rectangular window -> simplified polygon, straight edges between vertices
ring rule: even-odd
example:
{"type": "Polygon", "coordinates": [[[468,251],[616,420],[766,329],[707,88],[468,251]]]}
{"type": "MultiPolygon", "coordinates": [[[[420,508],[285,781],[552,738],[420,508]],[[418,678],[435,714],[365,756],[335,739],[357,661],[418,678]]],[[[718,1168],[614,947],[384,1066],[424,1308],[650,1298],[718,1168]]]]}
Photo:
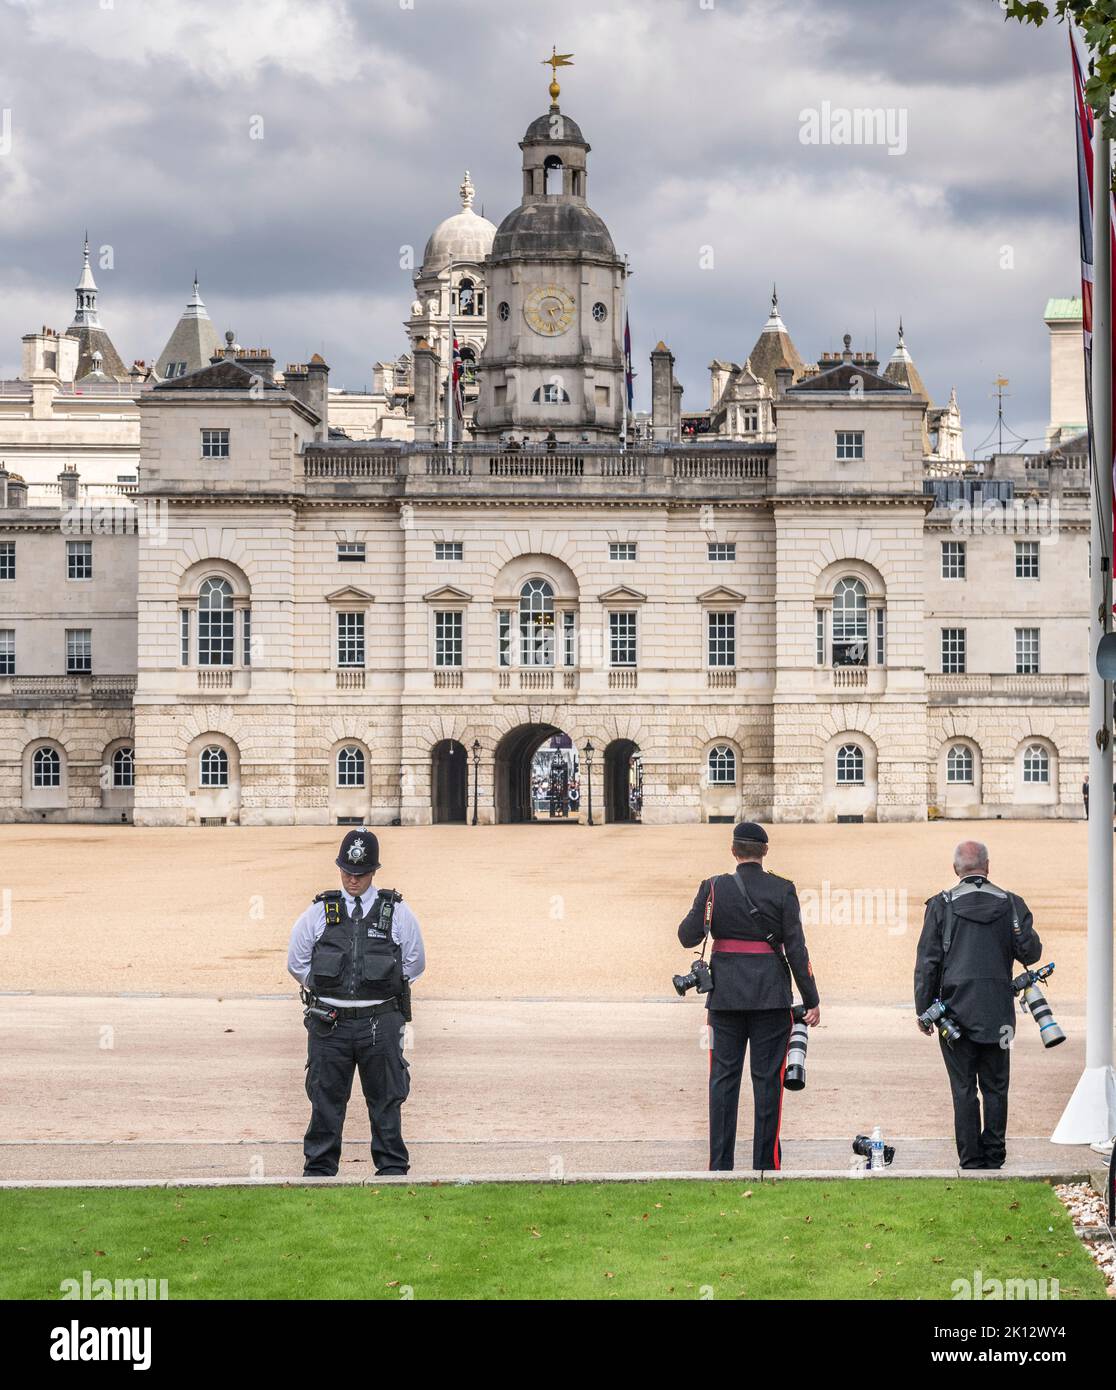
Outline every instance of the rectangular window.
{"type": "Polygon", "coordinates": [[[816,642],[815,659],[817,665],[822,666],[825,662],[825,610],[818,607],[815,611],[815,634],[816,642]]]}
{"type": "Polygon", "coordinates": [[[365,668],[365,614],[361,612],[339,612],[336,616],[337,644],[337,664],[339,668],[365,668]]]}
{"type": "Polygon", "coordinates": [[[964,673],[966,669],[966,630],[958,628],[943,628],[941,632],[941,660],[943,673],[964,673]]]}
{"type": "Polygon", "coordinates": [[[708,612],[707,617],[708,647],[708,667],[736,667],[735,641],[735,625],[736,615],[732,612],[708,612]]]}
{"type": "Polygon", "coordinates": [[[1023,579],[1039,579],[1039,541],[1016,541],[1015,546],[1015,577],[1023,579]]]}
{"type": "Polygon", "coordinates": [[[732,542],[707,542],[707,557],[710,562],[736,562],[736,545],[732,542]]]}
{"type": "Polygon", "coordinates": [[[875,611],[875,635],[876,653],[875,658],[877,666],[884,666],[886,662],[886,610],[878,607],[875,611]]]}
{"type": "Polygon", "coordinates": [[[863,431],[836,431],[836,452],[835,456],[837,461],[863,460],[864,456],[864,436],[863,431]]]}
{"type": "Polygon", "coordinates": [[[245,608],[242,614],[242,638],[243,664],[246,668],[251,666],[251,609],[245,608]]]}
{"type": "Polygon", "coordinates": [[[337,557],[338,562],[351,562],[364,563],[366,556],[366,548],[364,542],[337,542],[337,557]]]}
{"type": "Polygon", "coordinates": [[[498,663],[500,667],[509,667],[511,663],[511,610],[498,610],[498,663]]]}
{"type": "Polygon", "coordinates": [[[129,474],[127,475],[117,475],[116,480],[117,484],[138,484],[138,474],[129,474]]]}
{"type": "Polygon", "coordinates": [[[434,663],[435,667],[461,667],[463,663],[463,613],[459,611],[440,611],[435,613],[435,644],[434,663]]]}
{"type": "Polygon", "coordinates": [[[562,615],[563,637],[563,664],[567,667],[573,667],[576,663],[575,640],[575,613],[571,610],[565,610],[562,615]]]}
{"type": "Polygon", "coordinates": [[[14,542],[1,542],[0,547],[0,580],[14,580],[16,576],[16,548],[14,542]]]}
{"type": "Polygon", "coordinates": [[[0,676],[9,676],[15,674],[15,632],[11,629],[0,630],[0,676]]]}
{"type": "Polygon", "coordinates": [[[434,557],[436,561],[445,561],[458,562],[463,560],[463,542],[457,541],[434,541],[434,557]]]}
{"type": "Polygon", "coordinates": [[[1039,628],[1020,628],[1015,630],[1016,656],[1016,674],[1039,674],[1039,628]]]}
{"type": "Polygon", "coordinates": [[[635,666],[637,658],[636,635],[637,614],[633,611],[609,612],[609,625],[610,647],[609,651],[610,667],[626,667],[635,666]]]}
{"type": "Polygon", "coordinates": [[[67,541],[66,545],[67,559],[67,580],[88,580],[92,578],[92,541],[67,541]]]}
{"type": "Polygon", "coordinates": [[[66,669],[68,674],[81,674],[90,673],[92,669],[91,644],[91,629],[72,629],[66,631],[66,669]]]}
{"type": "Polygon", "coordinates": [[[742,408],[741,417],[741,431],[747,433],[753,433],[759,430],[759,416],[758,407],[751,406],[742,408]]]}
{"type": "Polygon", "coordinates": [[[941,545],[941,579],[946,580],[964,580],[966,576],[966,544],[962,541],[943,541],[941,545]]]}
{"type": "Polygon", "coordinates": [[[182,607],[179,611],[180,657],[180,664],[184,667],[189,666],[190,662],[190,610],[182,607]]]}
{"type": "Polygon", "coordinates": [[[633,542],[609,542],[609,561],[620,561],[624,562],[635,561],[637,557],[637,544],[633,542]]]}
{"type": "Polygon", "coordinates": [[[212,459],[225,459],[229,457],[229,429],[201,429],[201,457],[212,459]]]}

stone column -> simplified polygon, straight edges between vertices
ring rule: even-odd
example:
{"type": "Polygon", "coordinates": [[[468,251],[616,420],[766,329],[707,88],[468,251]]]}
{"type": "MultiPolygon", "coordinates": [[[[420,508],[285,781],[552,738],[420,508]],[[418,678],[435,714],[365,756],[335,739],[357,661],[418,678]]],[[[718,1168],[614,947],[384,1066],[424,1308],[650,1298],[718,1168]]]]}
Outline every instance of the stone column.
{"type": "Polygon", "coordinates": [[[670,442],[673,407],[673,375],[674,357],[661,340],[651,354],[652,384],[652,439],[656,442],[670,442]]]}
{"type": "Polygon", "coordinates": [[[415,394],[414,417],[414,437],[416,442],[434,441],[437,425],[438,356],[427,340],[421,339],[414,349],[414,382],[415,394]]]}

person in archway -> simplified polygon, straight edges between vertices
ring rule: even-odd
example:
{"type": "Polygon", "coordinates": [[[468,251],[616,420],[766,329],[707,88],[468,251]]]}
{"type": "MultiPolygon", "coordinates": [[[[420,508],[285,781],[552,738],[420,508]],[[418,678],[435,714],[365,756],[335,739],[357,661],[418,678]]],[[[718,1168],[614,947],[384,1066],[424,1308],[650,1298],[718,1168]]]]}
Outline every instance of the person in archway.
{"type": "Polygon", "coordinates": [[[700,884],[691,909],[677,930],[682,946],[697,947],[710,932],[713,989],[707,996],[708,1023],[712,1033],[709,1092],[710,1170],[730,1171],[734,1166],[739,1097],[745,1054],[749,1049],[754,1108],[752,1167],[757,1171],[781,1169],[780,1132],[784,1073],[792,1020],[791,974],[806,1007],[805,1022],[812,1028],[820,1021],[820,1000],[806,945],[795,884],[764,870],[762,862],[768,851],[768,835],[760,825],[744,821],[734,828],[731,850],[737,866],[734,873],[718,875],[700,884]]]}

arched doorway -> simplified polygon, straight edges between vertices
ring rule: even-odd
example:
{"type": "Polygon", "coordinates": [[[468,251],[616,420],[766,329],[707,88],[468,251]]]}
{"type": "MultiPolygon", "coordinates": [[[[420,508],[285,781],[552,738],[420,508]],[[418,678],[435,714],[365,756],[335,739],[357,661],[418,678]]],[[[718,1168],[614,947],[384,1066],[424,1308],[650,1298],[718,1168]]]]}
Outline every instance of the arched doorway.
{"type": "Polygon", "coordinates": [[[464,823],[467,818],[468,796],[468,763],[465,747],[456,740],[442,740],[432,748],[431,785],[433,823],[464,823]]]}
{"type": "Polygon", "coordinates": [[[576,823],[580,810],[580,770],[578,754],[569,737],[555,726],[547,724],[521,725],[506,734],[497,747],[495,757],[495,806],[497,823],[525,823],[529,822],[576,823]]]}
{"type": "Polygon", "coordinates": [[[638,745],[627,739],[616,739],[606,747],[604,757],[605,822],[640,822],[642,810],[642,763],[638,745]]]}

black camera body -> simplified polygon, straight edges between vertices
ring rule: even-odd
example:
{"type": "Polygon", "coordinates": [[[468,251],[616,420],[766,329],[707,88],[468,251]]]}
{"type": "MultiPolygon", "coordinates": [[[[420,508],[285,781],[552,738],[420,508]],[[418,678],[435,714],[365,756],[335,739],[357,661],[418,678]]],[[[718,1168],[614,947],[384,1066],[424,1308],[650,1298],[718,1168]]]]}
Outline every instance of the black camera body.
{"type": "Polygon", "coordinates": [[[694,961],[688,974],[672,976],[672,983],[679,996],[684,996],[689,989],[696,988],[698,994],[709,994],[713,989],[713,981],[712,972],[709,965],[704,959],[699,958],[694,961]]]}
{"type": "MultiPolygon", "coordinates": [[[[870,1164],[872,1149],[871,1138],[866,1135],[857,1135],[854,1140],[852,1146],[853,1153],[868,1160],[870,1164]]],[[[884,1166],[891,1166],[895,1156],[895,1147],[884,1144],[884,1166]]]]}
{"type": "Polygon", "coordinates": [[[928,1009],[917,1017],[919,1024],[927,1028],[936,1029],[941,1037],[950,1046],[962,1037],[962,1031],[949,1015],[948,1007],[940,998],[936,998],[928,1009]]]}

